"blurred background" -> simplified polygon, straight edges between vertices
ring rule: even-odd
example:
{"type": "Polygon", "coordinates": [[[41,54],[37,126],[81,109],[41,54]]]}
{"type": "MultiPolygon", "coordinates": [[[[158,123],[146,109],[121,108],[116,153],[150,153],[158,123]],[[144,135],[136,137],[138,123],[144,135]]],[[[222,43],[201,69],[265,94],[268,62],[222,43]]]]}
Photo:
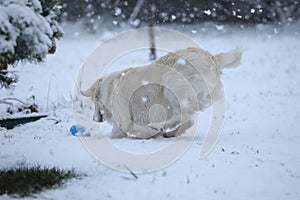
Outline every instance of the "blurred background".
{"type": "Polygon", "coordinates": [[[208,22],[231,24],[237,24],[242,26],[257,24],[266,24],[287,25],[292,23],[300,17],[300,6],[298,0],[286,0],[282,1],[276,0],[210,0],[203,1],[193,0],[178,0],[174,1],[170,0],[129,0],[125,1],[117,0],[82,0],[74,2],[73,0],[59,0],[57,1],[61,6],[61,20],[72,22],[80,21],[85,25],[89,31],[99,31],[104,24],[114,26],[125,26],[129,23],[135,27],[143,26],[148,19],[149,5],[150,3],[153,19],[154,26],[163,23],[169,23],[190,24],[208,22]]]}

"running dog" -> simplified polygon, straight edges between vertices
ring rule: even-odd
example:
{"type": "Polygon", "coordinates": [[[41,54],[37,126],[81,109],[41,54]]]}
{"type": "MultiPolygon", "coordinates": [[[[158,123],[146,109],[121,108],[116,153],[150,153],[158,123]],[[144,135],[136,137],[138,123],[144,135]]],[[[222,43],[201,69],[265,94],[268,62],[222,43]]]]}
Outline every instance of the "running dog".
{"type": "Polygon", "coordinates": [[[144,66],[129,68],[122,71],[113,73],[105,77],[99,78],[88,90],[80,92],[85,96],[91,98],[95,105],[94,121],[99,122],[107,121],[113,126],[112,137],[119,137],[149,138],[159,135],[166,137],[171,137],[179,135],[183,133],[194,124],[195,116],[196,111],[200,111],[211,105],[222,97],[222,92],[221,75],[223,69],[236,67],[240,64],[242,53],[238,48],[228,52],[214,55],[200,48],[195,47],[185,48],[168,54],[149,64],[144,66]]]}

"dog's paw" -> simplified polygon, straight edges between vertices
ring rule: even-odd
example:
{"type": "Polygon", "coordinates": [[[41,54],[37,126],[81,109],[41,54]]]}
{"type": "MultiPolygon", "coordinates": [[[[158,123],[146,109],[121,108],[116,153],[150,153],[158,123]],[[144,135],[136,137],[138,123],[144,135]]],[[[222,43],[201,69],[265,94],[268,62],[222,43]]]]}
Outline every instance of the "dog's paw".
{"type": "Polygon", "coordinates": [[[164,132],[163,131],[161,135],[166,138],[174,137],[178,135],[178,127],[177,129],[170,131],[164,132]]]}
{"type": "Polygon", "coordinates": [[[113,132],[110,138],[113,139],[121,139],[129,136],[126,135],[128,134],[122,134],[124,133],[120,134],[115,134],[113,132]]]}
{"type": "Polygon", "coordinates": [[[111,134],[111,138],[115,138],[113,139],[117,138],[119,139],[122,138],[127,137],[127,134],[122,131],[119,127],[115,126],[114,126],[111,134]]]}

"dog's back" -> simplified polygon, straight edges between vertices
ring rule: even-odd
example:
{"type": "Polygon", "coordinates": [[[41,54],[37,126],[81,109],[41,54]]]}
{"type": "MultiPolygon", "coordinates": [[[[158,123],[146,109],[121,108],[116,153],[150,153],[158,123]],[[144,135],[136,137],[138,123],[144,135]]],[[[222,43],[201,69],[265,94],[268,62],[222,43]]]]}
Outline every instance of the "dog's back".
{"type": "MultiPolygon", "coordinates": [[[[210,54],[209,52],[199,48],[193,47],[185,49],[179,50],[173,53],[170,53],[158,59],[155,63],[168,66],[172,68],[181,75],[188,81],[194,92],[197,97],[198,103],[198,109],[196,110],[201,110],[210,105],[221,97],[220,91],[221,81],[221,71],[225,68],[231,68],[236,67],[240,64],[242,51],[238,48],[226,53],[222,53],[215,55],[210,54]]],[[[178,81],[171,76],[169,76],[167,81],[172,85],[179,84],[178,81]]]]}

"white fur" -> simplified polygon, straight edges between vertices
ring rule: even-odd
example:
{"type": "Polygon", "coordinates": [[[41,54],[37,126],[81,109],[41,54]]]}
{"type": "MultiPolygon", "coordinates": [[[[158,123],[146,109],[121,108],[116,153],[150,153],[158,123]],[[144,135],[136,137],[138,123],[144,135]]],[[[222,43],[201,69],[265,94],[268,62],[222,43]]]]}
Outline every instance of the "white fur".
{"type": "Polygon", "coordinates": [[[200,48],[192,47],[167,54],[156,61],[145,66],[130,68],[99,79],[86,91],[81,93],[85,96],[91,97],[95,104],[95,109],[94,120],[98,122],[102,115],[109,123],[113,125],[112,137],[123,137],[148,138],[159,134],[169,137],[184,133],[189,128],[193,125],[195,111],[200,111],[209,106],[221,97],[221,84],[220,75],[223,68],[235,67],[239,65],[241,58],[241,49],[236,49],[229,52],[212,55],[208,52],[200,48]]]}

